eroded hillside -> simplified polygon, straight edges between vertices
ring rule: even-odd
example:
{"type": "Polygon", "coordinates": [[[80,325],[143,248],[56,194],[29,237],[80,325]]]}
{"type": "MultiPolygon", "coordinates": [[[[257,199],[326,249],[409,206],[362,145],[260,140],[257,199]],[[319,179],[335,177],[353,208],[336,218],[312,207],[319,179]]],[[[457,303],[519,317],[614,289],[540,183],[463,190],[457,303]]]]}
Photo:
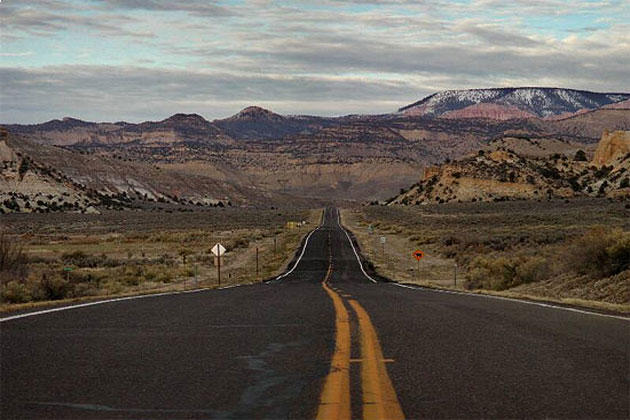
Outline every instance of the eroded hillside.
{"type": "Polygon", "coordinates": [[[586,196],[630,197],[630,132],[624,131],[604,132],[595,152],[595,158],[589,162],[585,151],[579,150],[572,156],[556,153],[545,157],[525,156],[503,146],[498,146],[493,150],[481,150],[460,160],[429,168],[425,172],[423,179],[409,190],[392,199],[389,204],[415,204],[475,201],[500,201],[514,199],[535,199],[564,198],[586,196]]]}

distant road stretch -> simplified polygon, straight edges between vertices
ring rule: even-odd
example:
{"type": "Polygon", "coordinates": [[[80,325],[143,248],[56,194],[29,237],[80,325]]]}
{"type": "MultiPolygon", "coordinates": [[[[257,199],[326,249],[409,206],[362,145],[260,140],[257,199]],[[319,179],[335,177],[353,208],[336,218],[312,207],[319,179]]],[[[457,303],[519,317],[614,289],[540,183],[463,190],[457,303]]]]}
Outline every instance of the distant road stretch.
{"type": "Polygon", "coordinates": [[[316,418],[320,419],[487,418],[630,418],[630,322],[626,319],[505,300],[427,290],[377,282],[362,270],[348,235],[339,225],[337,209],[327,209],[321,226],[310,235],[295,270],[265,284],[117,301],[5,320],[0,323],[0,419],[191,419],[316,418]]]}

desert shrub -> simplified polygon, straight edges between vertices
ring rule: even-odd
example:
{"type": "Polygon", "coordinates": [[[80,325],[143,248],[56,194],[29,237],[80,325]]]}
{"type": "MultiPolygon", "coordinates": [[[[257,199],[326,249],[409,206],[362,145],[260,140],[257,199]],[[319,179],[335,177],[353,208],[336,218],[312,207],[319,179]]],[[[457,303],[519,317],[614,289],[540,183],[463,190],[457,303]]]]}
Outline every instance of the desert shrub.
{"type": "Polygon", "coordinates": [[[630,268],[630,233],[624,232],[620,229],[612,229],[608,227],[596,227],[586,233],[582,236],[575,239],[568,244],[562,257],[569,271],[573,271],[579,274],[586,275],[594,275],[600,277],[614,275],[630,268]]]}
{"type": "Polygon", "coordinates": [[[195,272],[193,268],[193,267],[188,266],[180,269],[180,275],[186,277],[194,277],[195,272]]]}
{"type": "Polygon", "coordinates": [[[586,154],[585,151],[580,149],[575,154],[573,160],[576,161],[587,161],[588,159],[586,154]]]}
{"type": "Polygon", "coordinates": [[[477,256],[470,264],[465,285],[468,289],[476,289],[505,290],[526,283],[536,282],[544,279],[548,272],[548,264],[545,258],[538,256],[524,256],[513,258],[497,257],[499,258],[490,258],[483,256],[477,256]]]}
{"type": "Polygon", "coordinates": [[[93,296],[98,295],[99,289],[94,284],[88,283],[79,283],[74,285],[72,294],[76,297],[89,296],[93,296]]]}
{"type": "Polygon", "coordinates": [[[600,178],[600,179],[606,176],[612,171],[613,167],[611,164],[611,166],[607,166],[605,165],[597,169],[596,167],[596,169],[594,173],[595,177],[600,178]]]}
{"type": "Polygon", "coordinates": [[[176,263],[175,259],[170,255],[165,253],[166,254],[161,255],[157,260],[158,263],[168,266],[174,266],[176,263]]]}
{"type": "Polygon", "coordinates": [[[158,275],[156,279],[157,282],[165,283],[169,283],[173,281],[173,275],[170,271],[166,270],[162,270],[158,275]]]}
{"type": "Polygon", "coordinates": [[[460,239],[458,236],[450,234],[451,235],[447,235],[442,238],[442,245],[445,246],[449,246],[453,245],[458,244],[460,243],[460,239]]]}
{"type": "Polygon", "coordinates": [[[9,239],[6,235],[0,233],[0,284],[14,280],[23,280],[28,274],[28,260],[21,245],[17,241],[9,239]]]}
{"type": "Polygon", "coordinates": [[[22,159],[18,169],[18,173],[21,180],[24,176],[29,169],[30,167],[30,158],[26,157],[22,159]]]}
{"type": "Polygon", "coordinates": [[[516,276],[520,283],[530,283],[540,281],[545,279],[549,272],[549,265],[546,258],[539,256],[531,256],[533,257],[521,258],[516,268],[516,276]]]}
{"type": "Polygon", "coordinates": [[[606,249],[609,261],[609,265],[605,267],[607,275],[614,275],[626,270],[630,269],[630,233],[623,233],[616,238],[613,244],[606,249]]]}
{"type": "Polygon", "coordinates": [[[151,281],[151,282],[156,280],[159,274],[157,270],[153,269],[149,269],[145,271],[144,277],[146,281],[151,281]]]}
{"type": "Polygon", "coordinates": [[[99,256],[90,255],[82,251],[75,251],[73,252],[67,252],[62,254],[61,259],[63,263],[70,265],[74,265],[78,267],[89,267],[93,268],[105,265],[110,265],[107,257],[103,254],[99,256]]]}
{"type": "Polygon", "coordinates": [[[47,272],[42,274],[41,278],[34,286],[32,294],[35,300],[57,300],[66,298],[71,290],[69,283],[61,276],[55,273],[47,272]]]}
{"type": "Polygon", "coordinates": [[[489,258],[482,256],[478,256],[471,262],[467,276],[465,286],[470,289],[477,289],[479,288],[497,290],[503,290],[507,288],[507,283],[509,283],[514,271],[507,268],[512,267],[506,258],[489,258]]]}
{"type": "Polygon", "coordinates": [[[26,284],[22,282],[14,281],[10,281],[3,285],[0,291],[0,297],[2,302],[11,303],[25,303],[31,301],[32,299],[30,291],[26,284]]]}
{"type": "Polygon", "coordinates": [[[182,259],[182,263],[185,264],[186,264],[187,257],[191,255],[194,252],[190,249],[186,248],[182,248],[178,250],[178,254],[182,259]]]}
{"type": "Polygon", "coordinates": [[[226,247],[229,250],[235,250],[241,248],[246,248],[249,244],[249,240],[250,239],[241,237],[239,238],[232,239],[227,242],[226,247]]]}
{"type": "Polygon", "coordinates": [[[120,282],[125,285],[130,286],[135,286],[139,285],[142,281],[142,278],[139,277],[134,275],[125,275],[120,278],[120,282]]]}

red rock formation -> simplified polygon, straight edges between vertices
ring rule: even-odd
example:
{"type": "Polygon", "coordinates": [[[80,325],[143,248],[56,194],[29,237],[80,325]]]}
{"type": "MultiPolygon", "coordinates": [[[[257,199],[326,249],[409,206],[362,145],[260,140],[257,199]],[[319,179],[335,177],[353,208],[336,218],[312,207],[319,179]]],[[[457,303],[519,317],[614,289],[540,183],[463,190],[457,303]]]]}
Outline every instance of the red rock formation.
{"type": "Polygon", "coordinates": [[[504,120],[521,118],[535,118],[536,116],[530,113],[521,110],[513,106],[495,104],[491,103],[480,103],[478,104],[471,105],[462,109],[448,112],[440,117],[441,118],[455,119],[468,118],[486,118],[498,120],[504,120]]]}

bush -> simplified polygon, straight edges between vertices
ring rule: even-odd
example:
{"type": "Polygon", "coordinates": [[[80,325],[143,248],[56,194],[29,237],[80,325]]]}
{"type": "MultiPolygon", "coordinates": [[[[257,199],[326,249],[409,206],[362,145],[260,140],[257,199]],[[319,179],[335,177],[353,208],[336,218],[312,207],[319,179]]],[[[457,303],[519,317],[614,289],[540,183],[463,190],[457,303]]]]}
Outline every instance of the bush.
{"type": "Polygon", "coordinates": [[[92,268],[100,266],[107,265],[111,266],[111,263],[103,253],[101,256],[95,256],[87,254],[82,251],[74,251],[76,252],[62,253],[61,260],[66,264],[71,265],[75,265],[78,267],[88,267],[92,268]]]}
{"type": "Polygon", "coordinates": [[[10,303],[25,303],[31,301],[31,295],[29,289],[23,282],[14,281],[10,281],[4,285],[0,293],[0,296],[3,302],[10,303]]]}
{"type": "Polygon", "coordinates": [[[68,282],[60,276],[50,273],[43,273],[40,280],[33,291],[33,297],[37,300],[57,300],[67,298],[71,289],[68,282]]]}
{"type": "Polygon", "coordinates": [[[624,232],[620,229],[613,229],[605,227],[597,227],[569,243],[563,256],[567,269],[583,275],[594,275],[600,277],[614,275],[630,268],[630,233],[624,232]]]}
{"type": "Polygon", "coordinates": [[[5,235],[1,233],[0,238],[0,283],[7,283],[13,280],[21,280],[25,279],[28,273],[27,258],[21,245],[18,244],[17,241],[11,240],[5,235]]]}
{"type": "Polygon", "coordinates": [[[625,233],[620,235],[616,239],[613,244],[606,249],[609,261],[609,264],[607,268],[607,275],[614,275],[626,270],[630,269],[630,233],[625,233]]]}
{"type": "Polygon", "coordinates": [[[500,257],[498,258],[489,258],[482,256],[474,258],[470,265],[465,287],[469,289],[480,289],[503,290],[517,286],[521,284],[539,281],[544,279],[548,272],[548,265],[546,259],[539,256],[511,258],[500,257]]]}
{"type": "Polygon", "coordinates": [[[522,283],[530,283],[540,281],[545,279],[549,272],[549,264],[545,258],[537,256],[527,258],[523,258],[517,267],[516,272],[516,276],[520,281],[522,283]]]}
{"type": "Polygon", "coordinates": [[[574,159],[572,160],[577,161],[584,161],[584,162],[588,160],[586,153],[582,150],[578,150],[575,154],[574,159]]]}

